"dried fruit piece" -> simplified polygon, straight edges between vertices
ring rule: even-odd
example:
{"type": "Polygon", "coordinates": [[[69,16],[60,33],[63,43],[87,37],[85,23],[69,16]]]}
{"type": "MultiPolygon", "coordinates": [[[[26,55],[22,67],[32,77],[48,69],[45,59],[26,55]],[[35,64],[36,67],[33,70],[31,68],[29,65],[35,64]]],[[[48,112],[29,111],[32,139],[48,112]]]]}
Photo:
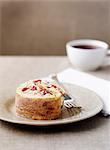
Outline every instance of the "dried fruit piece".
{"type": "Polygon", "coordinates": [[[58,87],[55,85],[50,86],[56,88],[58,87]]]}
{"type": "Polygon", "coordinates": [[[38,89],[34,86],[30,89],[34,91],[35,90],[36,90],[38,89]]]}
{"type": "Polygon", "coordinates": [[[23,92],[29,89],[30,88],[24,87],[22,90],[23,92]]]}
{"type": "Polygon", "coordinates": [[[40,82],[40,84],[42,80],[35,80],[32,82],[36,83],[40,82]]]}

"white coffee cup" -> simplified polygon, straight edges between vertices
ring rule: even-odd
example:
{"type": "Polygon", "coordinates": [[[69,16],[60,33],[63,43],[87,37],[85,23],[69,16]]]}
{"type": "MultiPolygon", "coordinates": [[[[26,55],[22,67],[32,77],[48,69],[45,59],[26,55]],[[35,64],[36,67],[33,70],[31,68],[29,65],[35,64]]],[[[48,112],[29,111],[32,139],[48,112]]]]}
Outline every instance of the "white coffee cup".
{"type": "Polygon", "coordinates": [[[107,53],[110,52],[109,50],[108,52],[108,46],[109,48],[108,44],[102,41],[89,39],[81,39],[79,40],[75,40],[71,41],[66,44],[66,49],[67,55],[70,61],[74,66],[75,67],[79,69],[84,71],[95,70],[98,68],[104,63],[107,53]]]}

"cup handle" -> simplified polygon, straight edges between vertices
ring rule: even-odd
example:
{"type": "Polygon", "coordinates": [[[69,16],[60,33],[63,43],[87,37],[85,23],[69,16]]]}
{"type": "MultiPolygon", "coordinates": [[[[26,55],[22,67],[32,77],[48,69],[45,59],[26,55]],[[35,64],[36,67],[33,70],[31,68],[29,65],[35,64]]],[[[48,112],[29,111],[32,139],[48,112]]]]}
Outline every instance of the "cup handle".
{"type": "Polygon", "coordinates": [[[110,56],[110,48],[107,52],[107,56],[110,56]]]}
{"type": "Polygon", "coordinates": [[[107,52],[105,60],[103,64],[103,66],[109,66],[110,64],[110,59],[107,57],[110,57],[110,48],[107,52]]]}

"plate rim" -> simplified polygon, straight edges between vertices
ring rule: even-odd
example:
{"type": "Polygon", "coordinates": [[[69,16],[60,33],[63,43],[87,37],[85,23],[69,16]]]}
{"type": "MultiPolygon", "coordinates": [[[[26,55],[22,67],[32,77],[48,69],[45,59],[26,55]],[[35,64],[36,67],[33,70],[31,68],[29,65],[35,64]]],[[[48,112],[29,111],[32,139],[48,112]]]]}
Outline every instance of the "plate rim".
{"type": "Polygon", "coordinates": [[[81,121],[84,120],[85,120],[94,116],[100,112],[103,108],[103,102],[101,98],[97,93],[92,90],[79,85],[69,83],[63,82],[63,84],[68,84],[78,87],[82,88],[89,91],[93,93],[99,98],[98,101],[100,102],[100,106],[99,106],[94,109],[93,108],[94,112],[93,110],[91,115],[91,113],[88,113],[87,115],[80,118],[74,118],[74,121],[73,119],[69,120],[61,119],[63,120],[30,120],[33,122],[30,122],[26,120],[27,121],[23,120],[24,121],[20,120],[14,120],[5,118],[1,116],[0,115],[0,120],[5,121],[11,123],[23,125],[43,126],[50,126],[59,125],[68,124],[81,121]]]}

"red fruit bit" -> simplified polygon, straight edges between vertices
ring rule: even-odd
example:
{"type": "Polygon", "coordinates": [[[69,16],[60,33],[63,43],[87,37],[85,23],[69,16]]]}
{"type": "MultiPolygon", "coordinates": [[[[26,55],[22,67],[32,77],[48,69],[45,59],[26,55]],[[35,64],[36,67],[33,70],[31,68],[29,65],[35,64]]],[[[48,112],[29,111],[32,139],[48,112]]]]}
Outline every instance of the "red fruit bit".
{"type": "Polygon", "coordinates": [[[55,85],[50,86],[56,88],[58,87],[55,85]]]}
{"type": "Polygon", "coordinates": [[[38,89],[34,86],[30,89],[34,91],[35,90],[36,90],[38,89]]]}
{"type": "Polygon", "coordinates": [[[44,95],[47,94],[47,93],[46,89],[42,89],[44,95]]]}
{"type": "Polygon", "coordinates": [[[44,91],[42,90],[44,89],[40,89],[40,92],[44,91]]]}
{"type": "Polygon", "coordinates": [[[48,93],[52,95],[54,95],[49,91],[45,90],[44,93],[44,95],[48,93]]]}
{"type": "Polygon", "coordinates": [[[45,91],[43,91],[43,95],[47,94],[47,92],[45,91]]]}
{"type": "Polygon", "coordinates": [[[43,96],[44,95],[48,93],[52,94],[50,92],[45,89],[40,89],[40,92],[43,92],[43,96]]]}
{"type": "Polygon", "coordinates": [[[61,90],[60,92],[62,95],[63,97],[64,95],[64,94],[61,90]]]}
{"type": "Polygon", "coordinates": [[[47,92],[52,95],[54,95],[50,92],[47,92]]]}
{"type": "Polygon", "coordinates": [[[35,83],[40,82],[40,84],[42,80],[34,80],[33,82],[35,83]]]}
{"type": "Polygon", "coordinates": [[[22,90],[23,92],[29,89],[30,88],[24,87],[22,90]]]}
{"type": "Polygon", "coordinates": [[[47,88],[52,88],[49,86],[47,86],[47,88]]]}

